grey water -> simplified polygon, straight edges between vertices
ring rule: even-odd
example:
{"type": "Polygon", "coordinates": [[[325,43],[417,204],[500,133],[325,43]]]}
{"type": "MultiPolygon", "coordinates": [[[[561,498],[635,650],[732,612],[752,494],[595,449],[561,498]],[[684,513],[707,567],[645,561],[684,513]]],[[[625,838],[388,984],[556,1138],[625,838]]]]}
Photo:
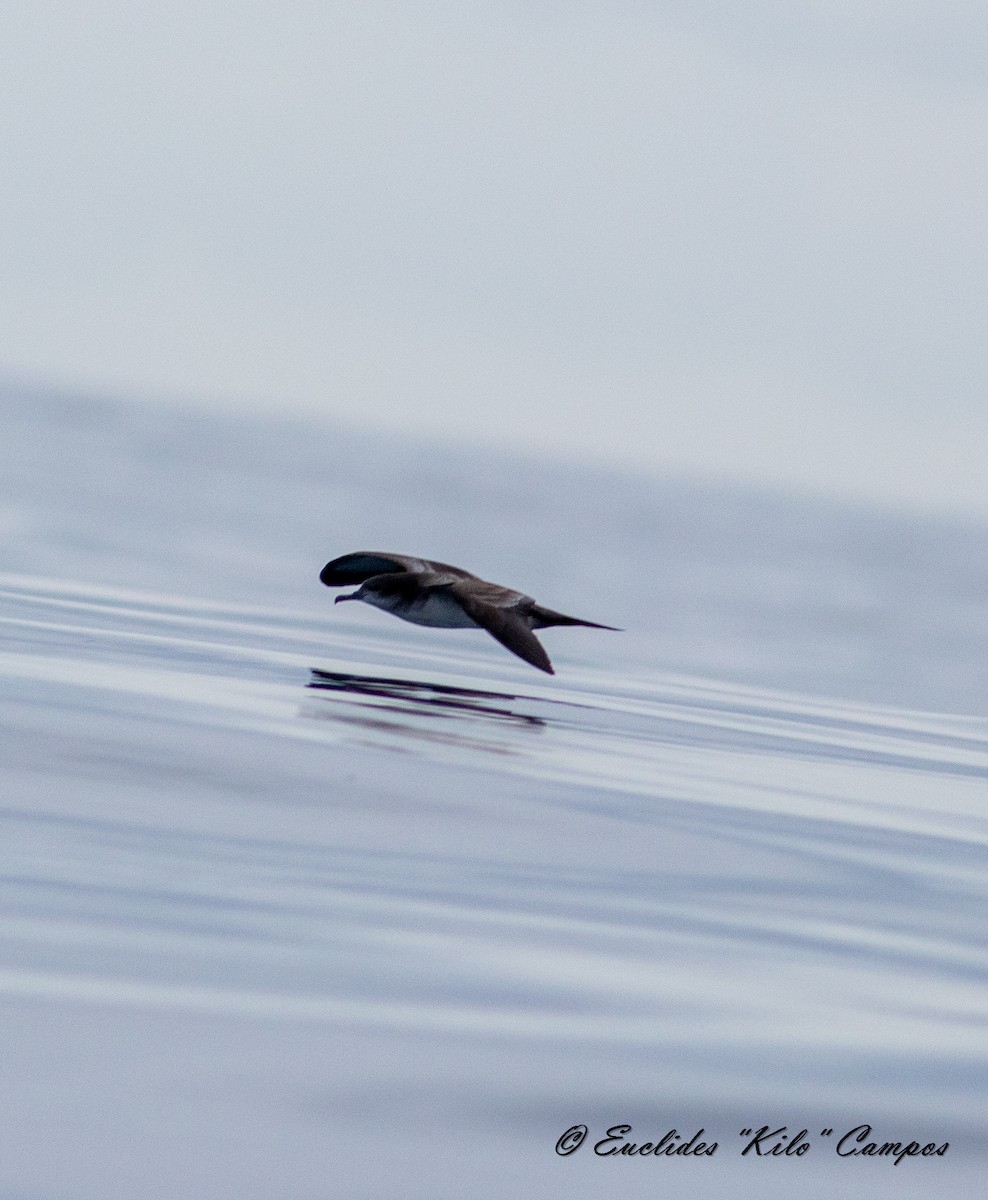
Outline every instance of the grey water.
{"type": "Polygon", "coordinates": [[[12,1200],[123,1198],[646,1196],[975,1197],[986,1175],[988,761],[988,527],[939,514],[899,515],[837,503],[416,443],[295,421],[7,389],[0,391],[0,1003],[3,1009],[0,1196],[12,1200]],[[536,673],[481,632],[422,630],[356,604],[335,608],[317,576],[325,560],[353,549],[397,550],[449,561],[624,633],[565,628],[542,633],[558,675],[536,673]],[[620,1124],[629,1142],[718,1143],[708,1155],[599,1155],[592,1147],[620,1124]],[[844,1154],[871,1140],[949,1149],[905,1158],[844,1154]],[[763,1125],[793,1154],[740,1153],[763,1125]],[[588,1140],[567,1156],[555,1150],[565,1131],[585,1124],[588,1140]]]}

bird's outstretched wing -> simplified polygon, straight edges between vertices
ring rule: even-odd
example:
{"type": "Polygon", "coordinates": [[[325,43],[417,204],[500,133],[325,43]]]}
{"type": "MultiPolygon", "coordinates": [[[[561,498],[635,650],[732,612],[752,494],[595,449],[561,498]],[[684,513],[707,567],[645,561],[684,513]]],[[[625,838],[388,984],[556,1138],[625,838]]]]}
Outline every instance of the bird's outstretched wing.
{"type": "Polygon", "coordinates": [[[479,598],[471,588],[460,588],[453,583],[452,590],[467,614],[506,648],[533,666],[549,674],[554,674],[554,669],[544,648],[528,627],[524,619],[511,608],[499,607],[479,598]]]}
{"type": "Polygon", "coordinates": [[[326,564],[320,574],[320,581],[326,586],[335,587],[361,584],[371,577],[382,574],[425,573],[448,576],[452,579],[466,579],[475,578],[468,572],[446,564],[388,552],[359,551],[341,556],[326,564]]]}

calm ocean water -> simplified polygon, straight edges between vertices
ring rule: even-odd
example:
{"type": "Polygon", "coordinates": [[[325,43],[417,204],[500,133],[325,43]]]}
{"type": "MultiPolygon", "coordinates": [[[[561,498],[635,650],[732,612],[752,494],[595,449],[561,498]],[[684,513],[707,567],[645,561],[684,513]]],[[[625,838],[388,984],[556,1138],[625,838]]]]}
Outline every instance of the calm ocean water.
{"type": "Polygon", "coordinates": [[[7,392],[1,393],[0,818],[3,1200],[386,1197],[884,1197],[979,1196],[986,1172],[988,723],[988,528],[940,518],[892,516],[864,509],[441,449],[297,424],[7,392]],[[547,604],[627,631],[549,630],[542,636],[559,673],[550,680],[480,633],[419,630],[357,604],[336,608],[316,577],[326,559],[356,548],[392,549],[444,559],[529,592],[547,604]],[[591,1146],[622,1123],[629,1141],[717,1142],[713,1156],[597,1156],[591,1146]],[[901,1160],[836,1153],[843,1135],[868,1123],[866,1141],[950,1145],[946,1152],[901,1160]],[[802,1155],[740,1154],[760,1127],[785,1130],[761,1146],[810,1143],[802,1155]],[[574,1125],[588,1126],[587,1143],[563,1157],[556,1141],[574,1125]]]}

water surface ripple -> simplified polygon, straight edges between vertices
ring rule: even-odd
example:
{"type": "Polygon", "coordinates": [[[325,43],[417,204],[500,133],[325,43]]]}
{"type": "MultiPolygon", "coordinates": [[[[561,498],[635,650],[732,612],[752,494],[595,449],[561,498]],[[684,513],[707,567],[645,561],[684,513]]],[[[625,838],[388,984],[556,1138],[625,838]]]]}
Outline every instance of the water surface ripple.
{"type": "Polygon", "coordinates": [[[320,427],[0,389],[0,913],[2,1197],[12,1200],[328,1200],[639,1196],[911,1200],[982,1194],[986,1164],[988,731],[988,530],[976,524],[629,475],[320,427]],[[317,571],[336,554],[378,545],[454,563],[626,632],[545,630],[557,677],[535,673],[480,632],[416,629],[356,604],[334,609],[317,571]],[[605,1159],[552,1152],[563,1130],[585,1122],[595,1136],[624,1121],[641,1141],[702,1129],[722,1147],[714,1159],[605,1159]],[[865,1123],[879,1140],[951,1141],[947,1156],[902,1162],[836,1158],[821,1130],[865,1123]],[[806,1127],[814,1150],[805,1158],[739,1159],[742,1128],[806,1127]]]}
{"type": "MultiPolygon", "coordinates": [[[[0,671],[4,734],[0,986],[7,1007],[47,1001],[71,1024],[82,1012],[220,1028],[220,1061],[244,1029],[285,1029],[324,1072],[299,1087],[325,1109],[360,1101],[362,1132],[348,1131],[335,1156],[365,1154],[374,1122],[391,1128],[410,1105],[425,1103],[444,1127],[462,1122],[460,1078],[482,1077],[489,1166],[520,1140],[549,1172],[552,1141],[577,1118],[733,1121],[754,1110],[852,1125],[867,1117],[956,1139],[970,1166],[987,1062],[985,925],[988,720],[816,699],[702,678],[577,666],[547,682],[468,635],[405,642],[402,627],[16,576],[0,577],[0,671]],[[365,1056],[365,1074],[340,1069],[340,1054],[365,1056]]],[[[277,1094],[295,1077],[246,1055],[253,1088],[277,1094]]],[[[179,1049],[185,1086],[211,1093],[218,1061],[205,1066],[179,1049]]],[[[913,1194],[901,1180],[868,1179],[871,1195],[913,1194]]],[[[307,1123],[291,1105],[272,1118],[286,1131],[307,1123]]],[[[573,1194],[596,1194],[589,1171],[573,1194]]]]}

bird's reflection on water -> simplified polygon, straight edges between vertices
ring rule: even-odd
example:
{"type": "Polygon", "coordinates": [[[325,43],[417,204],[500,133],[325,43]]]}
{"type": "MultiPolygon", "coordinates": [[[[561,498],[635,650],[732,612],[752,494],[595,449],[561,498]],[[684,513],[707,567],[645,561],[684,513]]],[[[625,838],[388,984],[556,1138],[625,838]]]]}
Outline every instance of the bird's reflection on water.
{"type": "Polygon", "coordinates": [[[299,715],[359,726],[368,731],[457,744],[501,754],[514,752],[504,736],[490,736],[496,729],[503,735],[508,729],[533,731],[545,728],[546,720],[513,707],[526,699],[515,695],[427,682],[312,669],[307,687],[321,693],[330,704],[303,707],[299,715]],[[467,722],[459,728],[449,722],[467,722]]]}

